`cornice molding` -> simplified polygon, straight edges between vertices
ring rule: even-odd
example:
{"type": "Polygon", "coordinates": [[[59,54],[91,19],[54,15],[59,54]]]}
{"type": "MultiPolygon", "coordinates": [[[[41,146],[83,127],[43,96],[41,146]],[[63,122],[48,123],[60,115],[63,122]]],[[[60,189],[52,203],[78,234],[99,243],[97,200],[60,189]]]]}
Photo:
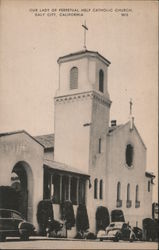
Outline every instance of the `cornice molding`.
{"type": "Polygon", "coordinates": [[[71,102],[78,101],[82,101],[88,99],[93,99],[98,102],[106,106],[110,107],[111,103],[111,101],[107,98],[106,97],[101,95],[95,91],[86,91],[88,92],[83,92],[79,93],[69,94],[61,96],[57,96],[55,98],[54,96],[55,104],[61,104],[71,102]]]}

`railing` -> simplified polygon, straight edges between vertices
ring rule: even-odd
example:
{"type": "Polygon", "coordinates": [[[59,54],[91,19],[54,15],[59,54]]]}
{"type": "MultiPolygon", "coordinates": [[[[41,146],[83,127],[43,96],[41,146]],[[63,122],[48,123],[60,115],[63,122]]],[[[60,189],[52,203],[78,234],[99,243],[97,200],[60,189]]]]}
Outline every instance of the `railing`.
{"type": "Polygon", "coordinates": [[[131,200],[127,200],[126,203],[126,207],[129,208],[132,206],[132,201],[131,200]]]}
{"type": "Polygon", "coordinates": [[[135,208],[139,208],[140,206],[140,201],[135,201],[135,208]]]}
{"type": "Polygon", "coordinates": [[[116,203],[116,207],[122,207],[122,200],[117,200],[116,203]]]}

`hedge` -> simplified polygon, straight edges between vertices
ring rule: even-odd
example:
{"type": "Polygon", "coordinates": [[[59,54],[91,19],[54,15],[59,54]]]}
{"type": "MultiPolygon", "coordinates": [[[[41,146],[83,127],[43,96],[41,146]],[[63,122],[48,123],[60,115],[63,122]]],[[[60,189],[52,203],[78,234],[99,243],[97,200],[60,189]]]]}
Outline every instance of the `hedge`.
{"type": "Polygon", "coordinates": [[[73,207],[72,202],[68,200],[67,200],[62,203],[61,204],[61,216],[62,220],[65,220],[66,222],[66,227],[67,229],[71,229],[75,224],[75,219],[73,207]]]}
{"type": "Polygon", "coordinates": [[[46,233],[46,228],[48,224],[49,218],[52,222],[54,218],[53,208],[51,200],[47,199],[45,200],[41,200],[38,205],[37,210],[37,219],[40,229],[40,233],[43,235],[47,234],[46,233]]]}
{"type": "Polygon", "coordinates": [[[105,230],[105,228],[109,225],[110,221],[109,216],[109,212],[107,208],[102,206],[99,206],[96,211],[96,227],[97,231],[101,230],[105,230]]]}
{"type": "Polygon", "coordinates": [[[89,223],[88,216],[87,212],[86,205],[82,204],[80,204],[77,209],[76,224],[77,230],[80,231],[86,231],[89,227],[89,223]]]}

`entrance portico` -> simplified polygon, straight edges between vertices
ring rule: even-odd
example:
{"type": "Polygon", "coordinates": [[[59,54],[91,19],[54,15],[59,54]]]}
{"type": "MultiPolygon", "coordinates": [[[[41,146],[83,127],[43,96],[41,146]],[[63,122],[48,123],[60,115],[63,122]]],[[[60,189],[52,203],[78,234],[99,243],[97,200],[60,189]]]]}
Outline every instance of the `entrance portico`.
{"type": "Polygon", "coordinates": [[[22,214],[27,220],[31,222],[37,227],[36,212],[37,214],[37,205],[39,201],[43,199],[43,146],[26,132],[24,131],[15,132],[0,134],[0,165],[1,169],[0,180],[0,185],[11,186],[12,182],[11,178],[14,172],[20,180],[22,200],[20,211],[21,210],[22,214]]]}

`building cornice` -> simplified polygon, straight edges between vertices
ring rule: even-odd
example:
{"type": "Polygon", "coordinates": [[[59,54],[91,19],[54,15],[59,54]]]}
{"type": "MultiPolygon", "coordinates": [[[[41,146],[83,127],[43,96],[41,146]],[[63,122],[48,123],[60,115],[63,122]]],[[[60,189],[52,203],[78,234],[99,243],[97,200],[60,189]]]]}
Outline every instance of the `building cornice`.
{"type": "Polygon", "coordinates": [[[78,60],[85,57],[92,57],[97,58],[101,61],[108,66],[109,66],[111,62],[101,55],[101,54],[96,51],[82,50],[83,51],[74,52],[76,53],[71,53],[62,57],[59,57],[58,61],[57,59],[58,64],[74,60],[78,60]]]}
{"type": "Polygon", "coordinates": [[[111,101],[106,97],[93,90],[94,91],[80,92],[72,94],[68,94],[54,97],[55,103],[58,104],[66,103],[71,102],[78,101],[82,101],[89,98],[92,99],[94,99],[102,104],[107,106],[110,107],[111,103],[111,101]]]}

